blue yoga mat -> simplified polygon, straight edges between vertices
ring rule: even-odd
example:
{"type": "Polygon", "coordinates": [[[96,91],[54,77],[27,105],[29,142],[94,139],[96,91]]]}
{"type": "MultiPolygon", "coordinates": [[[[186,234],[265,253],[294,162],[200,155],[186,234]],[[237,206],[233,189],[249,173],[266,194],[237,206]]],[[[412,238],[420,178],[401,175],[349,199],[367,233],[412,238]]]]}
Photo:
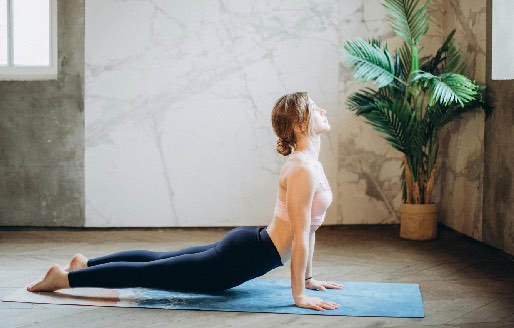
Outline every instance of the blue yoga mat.
{"type": "Polygon", "coordinates": [[[374,282],[355,282],[337,281],[337,283],[344,285],[344,289],[331,289],[324,291],[306,290],[307,296],[315,296],[340,304],[339,308],[335,310],[318,311],[295,307],[292,297],[289,279],[262,279],[258,278],[226,291],[217,293],[189,293],[165,291],[141,288],[119,289],[114,290],[91,288],[66,289],[51,293],[30,293],[23,288],[6,297],[2,301],[54,304],[89,305],[98,306],[135,307],[189,310],[205,310],[239,312],[261,312],[294,314],[364,316],[403,317],[415,318],[424,317],[424,310],[419,284],[382,283],[374,282]]]}

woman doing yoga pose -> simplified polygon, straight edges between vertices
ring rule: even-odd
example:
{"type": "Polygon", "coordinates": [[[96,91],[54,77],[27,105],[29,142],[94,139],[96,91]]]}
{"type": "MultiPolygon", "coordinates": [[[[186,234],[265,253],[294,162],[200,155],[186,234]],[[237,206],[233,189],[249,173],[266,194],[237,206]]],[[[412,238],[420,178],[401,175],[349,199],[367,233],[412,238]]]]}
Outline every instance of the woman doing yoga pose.
{"type": "Polygon", "coordinates": [[[239,285],[249,280],[263,275],[273,269],[281,266],[291,258],[291,287],[296,306],[318,310],[335,309],[340,306],[333,302],[306,296],[304,288],[322,290],[329,288],[344,288],[340,284],[312,279],[312,263],[315,241],[315,232],[322,223],[327,209],[332,201],[332,194],[321,164],[318,160],[320,150],[321,134],[330,130],[325,110],[319,107],[304,93],[293,93],[280,97],[273,108],[272,117],[273,128],[278,137],[277,152],[289,158],[280,171],[278,192],[273,219],[267,227],[240,227],[230,230],[219,242],[170,252],[158,252],[143,250],[129,250],[90,259],[81,254],[76,254],[65,270],[54,264],[41,280],[27,287],[30,292],[51,291],[66,288],[89,287],[112,288],[123,288],[140,287],[170,290],[204,292],[222,291],[239,285]]]}

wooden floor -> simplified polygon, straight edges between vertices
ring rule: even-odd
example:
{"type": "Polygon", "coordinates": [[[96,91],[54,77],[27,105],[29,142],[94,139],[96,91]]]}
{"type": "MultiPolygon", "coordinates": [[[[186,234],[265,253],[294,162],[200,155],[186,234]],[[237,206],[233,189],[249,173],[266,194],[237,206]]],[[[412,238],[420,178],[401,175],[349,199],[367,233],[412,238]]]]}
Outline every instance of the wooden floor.
{"type": "MultiPolygon", "coordinates": [[[[145,309],[9,303],[0,302],[0,327],[213,327],[278,327],[284,325],[288,327],[405,327],[422,326],[445,327],[514,327],[514,261],[505,254],[444,227],[440,227],[438,240],[426,242],[405,241],[398,237],[398,226],[387,226],[326,228],[318,230],[314,266],[314,277],[327,280],[419,283],[422,292],[426,316],[420,319],[340,316],[334,317],[300,315],[145,309]]],[[[77,252],[93,257],[120,250],[133,249],[170,250],[217,241],[228,229],[183,229],[92,231],[0,231],[0,298],[40,277],[52,263],[65,264],[77,252]]],[[[289,261],[286,265],[267,274],[271,278],[289,278],[289,261]]]]}

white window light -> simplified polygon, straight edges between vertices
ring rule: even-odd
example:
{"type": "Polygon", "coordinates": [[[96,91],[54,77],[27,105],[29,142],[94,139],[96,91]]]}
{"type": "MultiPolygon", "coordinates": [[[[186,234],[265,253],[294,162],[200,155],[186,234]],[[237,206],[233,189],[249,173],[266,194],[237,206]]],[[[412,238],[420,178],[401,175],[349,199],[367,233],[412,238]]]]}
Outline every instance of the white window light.
{"type": "Polygon", "coordinates": [[[492,80],[514,80],[514,64],[512,60],[514,55],[514,37],[510,26],[512,25],[512,15],[514,8],[514,1],[510,0],[494,0],[492,3],[492,47],[491,70],[492,80]]]}
{"type": "Polygon", "coordinates": [[[49,80],[57,78],[57,0],[0,0],[0,80],[49,80]]]}

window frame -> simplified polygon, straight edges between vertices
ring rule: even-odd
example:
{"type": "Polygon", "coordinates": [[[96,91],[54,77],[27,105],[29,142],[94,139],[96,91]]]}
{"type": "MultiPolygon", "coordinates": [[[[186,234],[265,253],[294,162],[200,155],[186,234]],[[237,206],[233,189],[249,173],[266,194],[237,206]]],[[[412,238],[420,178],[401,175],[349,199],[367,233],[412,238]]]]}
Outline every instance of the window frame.
{"type": "Polygon", "coordinates": [[[50,20],[50,36],[49,40],[50,44],[50,66],[14,66],[12,62],[13,58],[13,36],[12,19],[13,15],[12,6],[12,0],[7,0],[7,25],[8,33],[7,37],[8,57],[8,62],[7,66],[0,66],[0,80],[56,80],[58,76],[58,29],[57,4],[57,0],[49,0],[50,20]]]}

